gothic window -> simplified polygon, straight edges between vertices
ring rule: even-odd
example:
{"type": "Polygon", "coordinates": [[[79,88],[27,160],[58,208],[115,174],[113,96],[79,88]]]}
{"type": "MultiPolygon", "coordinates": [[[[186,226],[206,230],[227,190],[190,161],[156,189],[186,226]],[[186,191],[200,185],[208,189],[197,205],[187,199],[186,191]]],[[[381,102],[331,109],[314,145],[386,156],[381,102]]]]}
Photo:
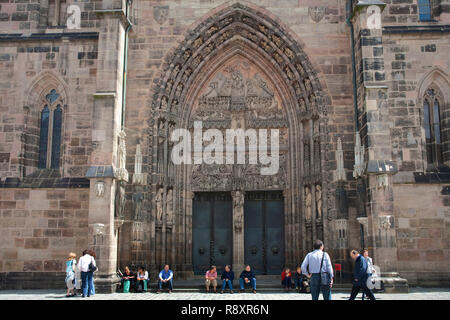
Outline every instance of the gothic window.
{"type": "Polygon", "coordinates": [[[59,168],[60,163],[61,147],[62,124],[63,112],[61,106],[57,101],[57,100],[60,95],[53,89],[45,97],[46,103],[43,108],[40,115],[39,154],[38,168],[59,168]]]}
{"type": "Polygon", "coordinates": [[[427,161],[429,165],[436,167],[443,164],[443,151],[441,111],[441,104],[438,98],[438,96],[435,90],[430,88],[426,92],[423,101],[423,108],[424,124],[426,143],[426,147],[427,161]]]}
{"type": "Polygon", "coordinates": [[[419,16],[419,20],[422,21],[430,21],[432,20],[431,9],[431,5],[430,0],[418,0],[419,16]]]}

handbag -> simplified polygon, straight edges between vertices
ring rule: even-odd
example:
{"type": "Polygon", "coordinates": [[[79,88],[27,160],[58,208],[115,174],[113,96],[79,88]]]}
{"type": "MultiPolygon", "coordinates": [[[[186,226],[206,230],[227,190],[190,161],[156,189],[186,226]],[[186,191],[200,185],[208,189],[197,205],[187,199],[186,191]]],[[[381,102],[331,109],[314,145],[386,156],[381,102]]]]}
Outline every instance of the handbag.
{"type": "Polygon", "coordinates": [[[98,269],[97,268],[93,263],[92,261],[91,261],[88,267],[88,268],[90,272],[94,272],[98,269]]]}
{"type": "Polygon", "coordinates": [[[321,280],[320,285],[322,286],[329,287],[331,283],[331,278],[329,273],[327,272],[322,272],[322,269],[325,253],[324,251],[323,254],[320,267],[320,274],[321,280]]]}

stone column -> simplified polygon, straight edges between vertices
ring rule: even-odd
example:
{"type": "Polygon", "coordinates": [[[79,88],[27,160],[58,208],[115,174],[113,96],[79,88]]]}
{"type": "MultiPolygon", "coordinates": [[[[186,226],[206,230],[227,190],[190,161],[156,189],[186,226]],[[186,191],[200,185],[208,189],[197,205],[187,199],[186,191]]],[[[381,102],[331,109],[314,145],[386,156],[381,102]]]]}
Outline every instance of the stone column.
{"type": "Polygon", "coordinates": [[[392,151],[392,144],[390,136],[390,129],[393,124],[387,108],[387,87],[385,81],[385,77],[383,41],[381,25],[381,12],[386,4],[379,0],[356,1],[353,10],[353,19],[355,39],[360,39],[360,46],[356,46],[356,55],[362,67],[357,77],[363,80],[358,89],[358,107],[361,141],[371,141],[366,150],[367,163],[355,163],[355,179],[362,175],[368,175],[368,189],[371,201],[368,214],[369,226],[367,233],[368,240],[373,246],[373,253],[374,263],[380,267],[382,278],[386,291],[404,291],[408,289],[406,281],[398,276],[397,269],[397,254],[395,229],[393,223],[393,193],[391,176],[397,172],[396,163],[391,161],[392,151]],[[365,170],[359,170],[365,166],[365,170]]]}
{"type": "Polygon", "coordinates": [[[124,194],[120,194],[120,202],[116,201],[117,194],[116,189],[119,185],[119,181],[128,182],[128,174],[125,168],[125,133],[121,130],[122,112],[122,82],[124,47],[124,35],[127,22],[123,11],[111,10],[109,1],[102,1],[103,10],[97,11],[99,20],[98,61],[97,77],[96,81],[97,87],[94,95],[93,116],[91,165],[85,176],[90,179],[89,220],[91,244],[96,246],[97,255],[98,272],[95,273],[97,292],[114,292],[119,281],[116,275],[118,261],[117,256],[118,239],[123,221],[122,217],[125,199],[124,194]],[[102,234],[97,234],[99,224],[103,229],[102,234]]]}
{"type": "Polygon", "coordinates": [[[239,190],[235,191],[232,191],[233,205],[233,270],[243,270],[244,266],[244,209],[244,192],[239,190]]]}

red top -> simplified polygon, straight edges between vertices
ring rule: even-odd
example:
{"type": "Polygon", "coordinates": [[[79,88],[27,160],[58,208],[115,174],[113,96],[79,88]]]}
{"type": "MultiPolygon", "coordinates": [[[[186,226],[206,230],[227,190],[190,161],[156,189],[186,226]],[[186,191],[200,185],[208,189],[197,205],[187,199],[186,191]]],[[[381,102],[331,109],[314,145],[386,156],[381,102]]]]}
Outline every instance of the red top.
{"type": "Polygon", "coordinates": [[[287,277],[290,278],[291,276],[291,272],[286,273],[284,270],[281,275],[281,280],[283,280],[287,277]]]}

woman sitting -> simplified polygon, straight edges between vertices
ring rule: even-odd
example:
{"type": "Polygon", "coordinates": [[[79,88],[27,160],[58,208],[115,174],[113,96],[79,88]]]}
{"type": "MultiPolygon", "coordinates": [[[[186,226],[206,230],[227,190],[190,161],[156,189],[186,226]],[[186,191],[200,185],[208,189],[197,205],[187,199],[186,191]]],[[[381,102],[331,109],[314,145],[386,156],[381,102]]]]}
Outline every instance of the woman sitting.
{"type": "Polygon", "coordinates": [[[126,265],[125,270],[122,276],[122,283],[123,291],[124,293],[128,293],[130,289],[134,287],[134,285],[136,278],[135,274],[131,271],[130,270],[128,266],[127,267],[126,265]]]}
{"type": "Polygon", "coordinates": [[[143,267],[139,267],[138,270],[136,277],[137,280],[136,289],[139,292],[145,292],[147,291],[148,279],[148,273],[143,267]]]}

